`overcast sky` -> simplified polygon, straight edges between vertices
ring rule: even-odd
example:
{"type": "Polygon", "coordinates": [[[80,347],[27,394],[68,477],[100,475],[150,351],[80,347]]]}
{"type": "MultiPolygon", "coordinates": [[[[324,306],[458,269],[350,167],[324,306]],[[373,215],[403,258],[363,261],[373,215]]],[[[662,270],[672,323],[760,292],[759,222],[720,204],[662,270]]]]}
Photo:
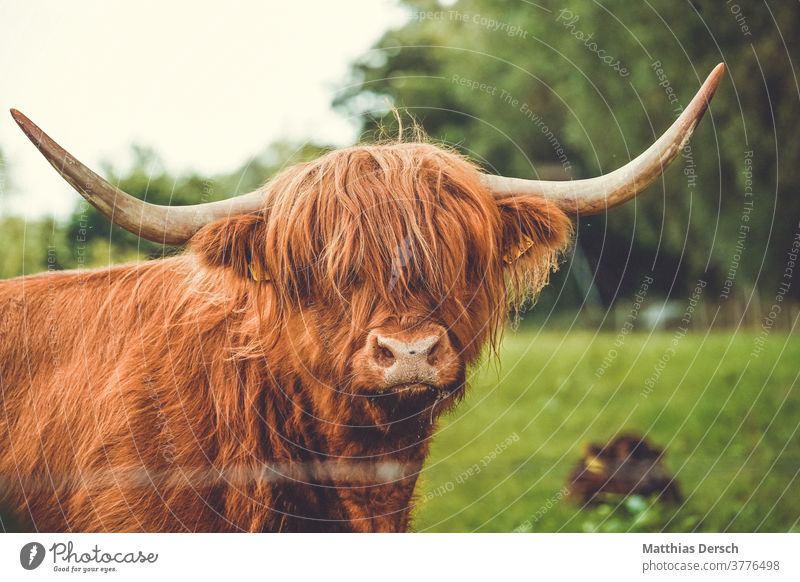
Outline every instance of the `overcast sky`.
{"type": "Polygon", "coordinates": [[[48,212],[65,217],[79,199],[41,157],[16,126],[7,111],[12,106],[22,111],[88,166],[105,160],[123,169],[130,161],[131,142],[154,147],[172,172],[194,169],[207,173],[231,171],[276,139],[311,139],[345,145],[355,138],[355,124],[330,109],[331,100],[347,79],[349,62],[366,52],[387,28],[401,24],[407,14],[392,0],[319,0],[299,2],[165,2],[145,1],[122,3],[83,0],[0,3],[0,148],[7,159],[12,189],[4,208],[34,217],[48,212]]]}

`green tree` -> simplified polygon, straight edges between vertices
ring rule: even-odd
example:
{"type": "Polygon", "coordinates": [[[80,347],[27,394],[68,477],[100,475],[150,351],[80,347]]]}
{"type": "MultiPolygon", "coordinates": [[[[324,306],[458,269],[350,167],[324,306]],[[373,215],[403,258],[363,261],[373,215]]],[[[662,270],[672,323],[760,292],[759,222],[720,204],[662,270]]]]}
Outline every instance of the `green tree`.
{"type": "Polygon", "coordinates": [[[49,218],[29,221],[17,216],[2,216],[0,220],[0,247],[3,251],[0,255],[0,278],[7,278],[50,270],[59,270],[71,265],[63,263],[63,254],[59,251],[64,248],[64,232],[55,221],[49,218]]]}

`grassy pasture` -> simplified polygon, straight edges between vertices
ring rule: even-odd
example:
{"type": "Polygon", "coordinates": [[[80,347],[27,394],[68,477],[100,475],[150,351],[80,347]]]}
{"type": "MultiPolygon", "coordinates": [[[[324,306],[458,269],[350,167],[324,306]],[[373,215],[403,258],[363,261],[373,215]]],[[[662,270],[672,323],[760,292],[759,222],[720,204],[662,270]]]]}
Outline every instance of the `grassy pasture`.
{"type": "Polygon", "coordinates": [[[628,334],[620,346],[614,333],[520,331],[506,333],[498,362],[489,360],[472,373],[471,389],[463,403],[442,422],[417,490],[414,529],[418,531],[743,531],[800,531],[800,338],[777,331],[770,333],[757,357],[752,354],[758,332],[696,332],[683,336],[674,332],[628,334]],[[641,432],[666,449],[666,466],[677,475],[685,501],[670,507],[637,496],[613,505],[585,508],[564,496],[564,486],[585,442],[604,442],[621,431],[641,432]]]}

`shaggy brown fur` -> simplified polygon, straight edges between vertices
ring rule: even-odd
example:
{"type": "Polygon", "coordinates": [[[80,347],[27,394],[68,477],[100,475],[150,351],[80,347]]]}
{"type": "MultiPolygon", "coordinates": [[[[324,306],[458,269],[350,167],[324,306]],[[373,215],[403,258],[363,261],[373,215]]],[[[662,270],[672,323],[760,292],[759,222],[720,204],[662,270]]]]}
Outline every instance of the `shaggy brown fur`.
{"type": "Polygon", "coordinates": [[[477,169],[453,153],[426,143],[346,148],[288,170],[266,185],[269,201],[263,212],[213,223],[196,234],[184,254],[164,260],[92,271],[52,273],[0,282],[0,482],[7,507],[32,528],[43,531],[400,531],[408,528],[412,494],[438,414],[452,406],[463,392],[466,366],[475,363],[485,345],[496,345],[509,304],[544,285],[570,235],[571,223],[559,209],[544,200],[512,199],[498,202],[481,186],[477,169]],[[351,365],[369,330],[386,326],[403,331],[428,322],[444,326],[460,355],[459,367],[437,386],[379,394],[351,365]],[[253,281],[250,268],[270,281],[253,281]]]}

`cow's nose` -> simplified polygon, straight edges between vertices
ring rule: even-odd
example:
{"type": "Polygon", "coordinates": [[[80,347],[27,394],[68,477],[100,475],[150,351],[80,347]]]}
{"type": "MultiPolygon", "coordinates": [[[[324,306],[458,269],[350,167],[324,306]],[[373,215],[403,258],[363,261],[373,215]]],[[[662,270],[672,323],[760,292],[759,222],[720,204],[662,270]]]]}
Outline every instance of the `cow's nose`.
{"type": "Polygon", "coordinates": [[[385,385],[390,386],[408,383],[436,384],[439,380],[439,372],[442,367],[450,364],[455,354],[445,329],[439,326],[431,326],[421,333],[411,334],[407,333],[394,335],[375,333],[371,334],[372,357],[374,365],[383,370],[385,385]]]}

